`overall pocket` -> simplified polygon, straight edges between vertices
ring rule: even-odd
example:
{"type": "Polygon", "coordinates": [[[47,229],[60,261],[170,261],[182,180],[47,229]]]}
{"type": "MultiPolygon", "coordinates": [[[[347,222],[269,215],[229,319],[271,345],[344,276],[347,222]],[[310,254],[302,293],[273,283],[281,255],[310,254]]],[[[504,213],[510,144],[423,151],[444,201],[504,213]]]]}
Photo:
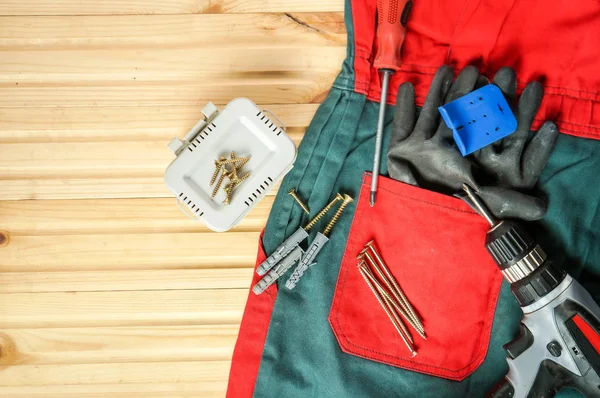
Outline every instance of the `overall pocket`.
{"type": "Polygon", "coordinates": [[[406,369],[454,380],[462,380],[476,370],[486,356],[496,304],[502,280],[501,274],[483,246],[488,224],[461,200],[381,177],[376,206],[372,208],[369,204],[370,175],[366,174],[363,180],[356,211],[343,257],[329,318],[330,325],[342,350],[352,355],[406,369]],[[413,358],[357,269],[357,256],[367,242],[375,239],[379,252],[423,322],[427,339],[423,339],[411,330],[417,355],[413,358]]]}

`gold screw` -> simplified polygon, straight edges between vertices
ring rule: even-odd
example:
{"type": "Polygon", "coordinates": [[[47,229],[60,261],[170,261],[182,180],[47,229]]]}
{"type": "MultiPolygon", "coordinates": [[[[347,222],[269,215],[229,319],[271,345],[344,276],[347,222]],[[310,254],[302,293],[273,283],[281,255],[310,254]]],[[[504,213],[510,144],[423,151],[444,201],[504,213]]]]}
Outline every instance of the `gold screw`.
{"type": "Polygon", "coordinates": [[[241,162],[235,166],[239,169],[245,165],[250,159],[252,157],[248,156],[244,158],[238,158],[237,161],[241,162]]]}
{"type": "Polygon", "coordinates": [[[406,327],[393,316],[391,311],[369,279],[367,275],[367,268],[365,262],[361,261],[358,266],[359,271],[368,286],[385,312],[407,347],[411,353],[413,357],[417,354],[409,340],[409,335],[406,327]]]}
{"type": "Polygon", "coordinates": [[[236,183],[238,183],[235,185],[239,185],[239,183],[240,183],[248,178],[251,174],[251,172],[249,172],[243,176],[242,177],[237,179],[236,183]]]}
{"type": "Polygon", "coordinates": [[[309,231],[326,213],[330,211],[333,206],[339,201],[343,199],[343,197],[339,192],[334,199],[324,208],[304,227],[305,231],[309,231]]]}
{"type": "Polygon", "coordinates": [[[225,177],[229,175],[229,172],[226,170],[224,170],[215,187],[212,194],[212,197],[216,197],[215,196],[218,191],[218,190],[223,182],[225,177]]]}
{"type": "Polygon", "coordinates": [[[297,195],[294,188],[293,188],[287,193],[294,198],[299,205],[305,212],[305,213],[310,214],[308,207],[307,207],[297,195]]]}
{"type": "MultiPolygon", "coordinates": [[[[359,256],[359,260],[365,262],[365,264],[370,263],[372,268],[376,271],[383,283],[387,286],[388,290],[376,279],[373,282],[376,286],[382,295],[384,295],[387,301],[413,328],[423,339],[426,339],[425,332],[421,324],[416,315],[412,314],[410,310],[412,307],[406,304],[398,298],[397,294],[391,287],[388,280],[384,278],[380,271],[373,263],[373,261],[368,252],[365,252],[366,248],[359,256]],[[394,296],[393,299],[390,294],[394,296]],[[366,256],[367,260],[364,260],[366,256]]],[[[368,269],[372,276],[373,275],[372,270],[368,269]]]]}
{"type": "MultiPolygon", "coordinates": [[[[231,164],[235,165],[243,161],[245,165],[245,163],[250,159],[249,155],[248,157],[242,158],[227,159],[223,158],[222,157],[220,161],[215,161],[215,165],[218,166],[228,165],[231,164]]],[[[238,168],[242,166],[237,165],[238,168]]]]}
{"type": "Polygon", "coordinates": [[[396,302],[401,306],[404,312],[403,316],[424,339],[426,340],[424,328],[420,320],[416,315],[411,305],[402,291],[397,291],[392,285],[393,276],[386,271],[387,278],[383,273],[382,269],[376,264],[374,259],[368,251],[370,247],[365,247],[358,257],[360,259],[364,259],[366,256],[366,262],[370,264],[372,269],[374,269],[380,279],[386,286],[388,290],[395,298],[394,306],[397,306],[396,302]]]}
{"type": "Polygon", "coordinates": [[[225,200],[224,201],[225,204],[229,204],[230,203],[233,190],[237,185],[239,183],[235,182],[233,182],[226,187],[224,189],[227,195],[225,200]]]}
{"type": "Polygon", "coordinates": [[[331,231],[333,227],[336,223],[344,210],[348,204],[350,204],[353,200],[353,198],[346,194],[344,196],[344,201],[336,212],[331,220],[326,227],[323,233],[323,235],[328,236],[331,231]]]}
{"type": "Polygon", "coordinates": [[[392,285],[388,285],[391,291],[399,302],[403,303],[411,317],[424,333],[424,328],[422,322],[415,312],[412,306],[404,293],[377,251],[372,240],[366,244],[365,249],[370,250],[375,257],[375,261],[366,250],[364,253],[366,254],[374,268],[380,273],[385,273],[386,278],[382,278],[392,285]]]}

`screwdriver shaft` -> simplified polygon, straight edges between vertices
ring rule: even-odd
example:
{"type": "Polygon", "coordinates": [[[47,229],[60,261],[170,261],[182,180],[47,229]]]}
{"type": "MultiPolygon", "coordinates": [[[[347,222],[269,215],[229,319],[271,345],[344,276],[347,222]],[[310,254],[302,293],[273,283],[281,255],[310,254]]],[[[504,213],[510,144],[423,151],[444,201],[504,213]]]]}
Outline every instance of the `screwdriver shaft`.
{"type": "Polygon", "coordinates": [[[492,227],[498,223],[497,221],[491,212],[480,199],[469,185],[463,183],[463,189],[466,193],[473,204],[477,209],[481,216],[485,218],[492,227]]]}
{"type": "Polygon", "coordinates": [[[390,77],[395,71],[383,68],[382,73],[382,82],[380,103],[377,128],[372,176],[370,194],[370,206],[373,207],[376,201],[377,187],[380,166],[381,152],[386,106],[389,83],[390,77]]]}

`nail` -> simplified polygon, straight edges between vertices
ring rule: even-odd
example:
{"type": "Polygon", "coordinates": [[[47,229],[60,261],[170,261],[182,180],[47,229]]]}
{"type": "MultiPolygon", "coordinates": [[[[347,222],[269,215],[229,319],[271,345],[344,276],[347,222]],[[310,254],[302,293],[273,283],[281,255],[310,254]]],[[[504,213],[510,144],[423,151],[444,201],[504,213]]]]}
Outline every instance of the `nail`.
{"type": "Polygon", "coordinates": [[[402,302],[404,302],[408,310],[411,315],[420,326],[423,331],[424,329],[421,319],[417,315],[414,309],[404,293],[400,287],[398,283],[391,273],[389,269],[385,264],[382,258],[375,248],[374,241],[372,240],[366,244],[366,248],[370,249],[370,250],[374,255],[376,259],[378,264],[387,277],[393,287],[393,289],[400,298],[402,302]]]}
{"type": "Polygon", "coordinates": [[[358,269],[366,283],[386,313],[388,317],[397,331],[414,358],[414,356],[417,354],[408,338],[408,332],[402,323],[398,323],[392,315],[392,312],[387,305],[380,296],[373,285],[371,283],[365,272],[364,268],[367,265],[363,262],[359,264],[358,269]]]}
{"type": "Polygon", "coordinates": [[[408,317],[407,321],[419,332],[424,333],[424,329],[422,324],[416,315],[411,309],[410,304],[406,301],[402,299],[403,293],[399,294],[393,287],[389,280],[384,274],[381,268],[378,266],[366,247],[360,254],[365,257],[367,261],[375,271],[378,275],[381,280],[386,286],[388,290],[394,297],[398,304],[403,308],[406,313],[408,317]]]}

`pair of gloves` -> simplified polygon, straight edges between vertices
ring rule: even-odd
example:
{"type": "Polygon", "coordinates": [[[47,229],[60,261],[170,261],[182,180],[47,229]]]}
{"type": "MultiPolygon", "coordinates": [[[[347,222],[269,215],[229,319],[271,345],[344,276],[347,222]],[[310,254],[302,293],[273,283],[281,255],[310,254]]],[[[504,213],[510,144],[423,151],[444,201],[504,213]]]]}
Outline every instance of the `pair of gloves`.
{"type": "MultiPolygon", "coordinates": [[[[559,133],[558,129],[553,122],[546,121],[537,133],[531,133],[530,129],[543,98],[543,86],[537,82],[529,83],[522,93],[514,110],[518,124],[516,132],[493,144],[483,148],[464,158],[454,144],[452,132],[440,117],[438,107],[471,92],[490,82],[474,67],[469,66],[463,69],[453,83],[453,70],[448,66],[441,66],[436,73],[424,104],[418,115],[415,103],[415,92],[412,83],[404,83],[399,88],[387,159],[389,175],[396,180],[424,188],[465,198],[456,192],[461,191],[464,183],[473,187],[495,216],[501,219],[514,218],[525,220],[536,220],[542,218],[547,210],[545,202],[531,193],[548,160],[559,133]]],[[[498,71],[491,83],[498,86],[512,106],[516,101],[517,79],[513,69],[506,67],[498,71]]]]}

